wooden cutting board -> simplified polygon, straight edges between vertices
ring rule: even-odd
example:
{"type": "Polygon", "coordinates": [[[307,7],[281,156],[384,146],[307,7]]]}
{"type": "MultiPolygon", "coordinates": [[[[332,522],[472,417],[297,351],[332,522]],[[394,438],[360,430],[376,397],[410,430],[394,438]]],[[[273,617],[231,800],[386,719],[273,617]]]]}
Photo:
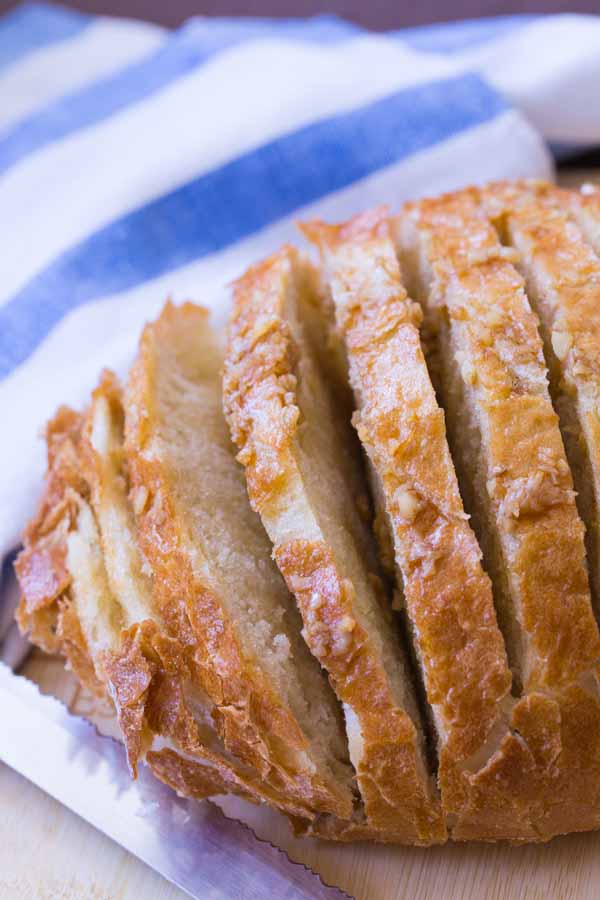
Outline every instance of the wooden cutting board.
{"type": "MultiPolygon", "coordinates": [[[[260,837],[266,838],[284,849],[291,858],[319,872],[326,883],[338,885],[359,900],[516,900],[600,898],[600,833],[561,837],[546,845],[515,848],[504,845],[448,845],[427,850],[369,845],[338,845],[294,839],[285,821],[276,814],[229,798],[223,804],[227,812],[245,819],[260,837]]],[[[106,837],[12,771],[0,763],[0,900],[147,900],[173,900],[186,896],[106,837]]],[[[76,713],[101,716],[107,711],[90,708],[90,701],[59,661],[35,651],[28,661],[23,674],[40,684],[43,690],[59,697],[76,713]]],[[[570,183],[599,179],[597,170],[589,173],[570,173],[561,180],[570,183]]],[[[43,753],[43,734],[39,750],[43,753]]]]}

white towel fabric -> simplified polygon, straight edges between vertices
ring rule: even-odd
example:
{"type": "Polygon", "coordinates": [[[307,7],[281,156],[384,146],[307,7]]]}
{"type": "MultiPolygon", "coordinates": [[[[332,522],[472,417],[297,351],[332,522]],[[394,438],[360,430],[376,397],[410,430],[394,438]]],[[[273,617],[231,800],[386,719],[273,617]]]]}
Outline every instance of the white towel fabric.
{"type": "Polygon", "coordinates": [[[406,198],[500,177],[552,175],[549,141],[556,152],[600,144],[600,18],[588,16],[516,17],[459,23],[377,35],[330,17],[302,20],[193,19],[173,34],[142,23],[91,17],[43,4],[26,4],[0,20],[0,403],[3,423],[0,456],[0,559],[15,547],[39,492],[46,457],[39,429],[60,402],[81,406],[104,365],[123,372],[132,357],[142,323],[157,314],[166,297],[196,300],[214,310],[216,322],[223,322],[227,303],[226,284],[254,260],[295,235],[294,220],[317,214],[333,221],[374,203],[388,202],[393,208],[406,198]]]}

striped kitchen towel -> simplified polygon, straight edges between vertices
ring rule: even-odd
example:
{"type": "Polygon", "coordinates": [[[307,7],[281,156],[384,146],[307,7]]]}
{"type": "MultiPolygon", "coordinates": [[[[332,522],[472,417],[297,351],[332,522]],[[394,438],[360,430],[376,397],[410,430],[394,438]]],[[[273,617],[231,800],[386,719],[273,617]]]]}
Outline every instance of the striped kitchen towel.
{"type": "Polygon", "coordinates": [[[173,33],[146,24],[87,16],[46,4],[25,4],[0,20],[0,407],[3,413],[0,464],[0,557],[14,548],[40,488],[45,456],[38,430],[59,402],[81,404],[105,364],[122,371],[131,358],[142,323],[157,313],[168,294],[177,301],[190,297],[214,309],[218,322],[226,315],[226,284],[251,261],[294,236],[294,219],[316,215],[336,220],[373,203],[390,202],[501,176],[550,175],[552,162],[546,141],[561,150],[600,143],[600,19],[585,16],[525,17],[462,23],[376,35],[329,16],[299,21],[195,19],[173,33]]]}

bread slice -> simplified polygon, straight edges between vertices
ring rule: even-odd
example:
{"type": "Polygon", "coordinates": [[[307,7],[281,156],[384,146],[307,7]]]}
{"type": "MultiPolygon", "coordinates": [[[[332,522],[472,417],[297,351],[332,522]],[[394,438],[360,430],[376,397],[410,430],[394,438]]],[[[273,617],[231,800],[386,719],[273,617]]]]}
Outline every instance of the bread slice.
{"type": "Polygon", "coordinates": [[[106,372],[84,417],[63,407],[47,428],[50,459],[46,494],[38,516],[29,527],[26,547],[16,564],[23,592],[19,614],[21,626],[38,640],[53,619],[53,651],[64,655],[82,683],[99,695],[114,702],[133,775],[141,758],[161,778],[183,794],[198,798],[232,792],[255,802],[267,801],[297,816],[310,816],[310,811],[263,785],[253,771],[227,753],[212,727],[210,703],[193,679],[193,661],[180,642],[168,634],[153,601],[152,587],[137,547],[133,513],[128,502],[123,449],[123,412],[116,377],[106,372]]]}
{"type": "Polygon", "coordinates": [[[142,549],[153,575],[155,597],[166,620],[175,623],[183,641],[194,643],[196,664],[203,686],[214,706],[213,717],[227,750],[257,771],[264,782],[296,804],[318,811],[349,817],[353,804],[353,785],[339,709],[329,685],[301,639],[298,611],[270,557],[270,546],[259,519],[248,503],[242,469],[236,463],[221,405],[221,352],[204,310],[189,303],[177,308],[168,303],[158,320],[145,328],[126,392],[126,444],[133,499],[142,549]]]}
{"type": "Polygon", "coordinates": [[[565,193],[548,184],[540,182],[492,184],[483,195],[484,207],[504,244],[514,247],[519,255],[518,267],[525,280],[528,297],[538,317],[550,379],[550,388],[555,408],[559,415],[562,434],[577,494],[577,506],[586,528],[586,546],[590,577],[596,610],[600,612],[600,267],[600,260],[585,240],[581,230],[571,217],[565,193]]]}
{"type": "Polygon", "coordinates": [[[72,667],[82,682],[96,693],[103,693],[86,653],[78,654],[79,636],[71,635],[72,641],[65,640],[72,603],[68,595],[71,579],[67,564],[67,538],[76,523],[80,501],[88,501],[89,487],[81,471],[79,452],[82,427],[82,415],[62,405],[46,426],[47,468],[44,490],[35,515],[26,527],[23,536],[23,548],[14,564],[21,591],[21,597],[17,613],[18,626],[38,646],[49,653],[59,653],[63,647],[72,651],[70,658],[72,667]]]}
{"type": "MultiPolygon", "coordinates": [[[[399,218],[397,232],[402,265],[408,276],[408,288],[422,303],[437,338],[441,366],[436,385],[446,413],[451,447],[466,508],[472,514],[475,530],[483,549],[485,566],[493,581],[498,616],[514,671],[517,700],[511,715],[511,734],[502,739],[486,765],[471,779],[474,790],[500,804],[503,796],[514,798],[515,839],[547,839],[554,834],[597,827],[600,822],[600,694],[598,688],[600,638],[592,610],[585,560],[583,527],[577,515],[572,481],[548,389],[541,342],[521,277],[512,264],[516,252],[503,247],[481,208],[481,195],[474,189],[406,206],[399,218]]],[[[454,830],[454,837],[486,837],[466,829],[454,830]]]]}
{"type": "Polygon", "coordinates": [[[238,459],[244,464],[250,497],[274,545],[275,558],[302,612],[306,642],[327,673],[344,707],[351,759],[355,768],[364,808],[350,823],[321,821],[313,831],[339,837],[379,831],[390,839],[426,845],[446,838],[439,802],[426,757],[425,741],[409,667],[378,579],[371,538],[357,499],[364,493],[358,443],[346,415],[346,406],[319,363],[326,357],[325,337],[316,326],[319,302],[313,269],[287,246],[277,254],[249,270],[236,284],[224,374],[224,404],[234,440],[240,448],[238,459]]]}
{"type": "MultiPolygon", "coordinates": [[[[96,636],[96,628],[101,610],[98,591],[86,590],[76,608],[99,678],[106,682],[117,711],[133,772],[139,759],[143,757],[153,771],[181,792],[196,797],[216,793],[236,793],[254,800],[267,799],[301,814],[307,810],[261,785],[256,773],[228,754],[214,731],[212,707],[197,676],[194,658],[196,647],[189,644],[175,621],[165,621],[157,602],[148,566],[140,553],[134,512],[128,497],[129,483],[124,447],[124,414],[121,390],[116,378],[106,371],[92,398],[82,431],[81,458],[90,489],[90,505],[97,524],[97,542],[89,543],[103,562],[105,573],[102,595],[112,608],[113,632],[96,636]]],[[[70,569],[75,574],[69,549],[70,569]]]]}
{"type": "Polygon", "coordinates": [[[357,216],[339,227],[313,221],[302,230],[319,248],[324,276],[335,307],[338,327],[344,339],[357,410],[353,421],[370,460],[376,496],[383,498],[382,521],[388,530],[395,555],[398,586],[403,595],[409,627],[430,706],[437,739],[438,777],[444,810],[451,825],[459,834],[468,829],[486,836],[517,836],[520,823],[514,819],[514,797],[504,797],[500,808],[473,788],[470,779],[486,766],[499,743],[509,735],[511,677],[501,634],[497,625],[490,582],[481,565],[481,551],[465,514],[446,438],[445,422],[430,380],[420,340],[421,308],[410,299],[404,289],[385,208],[357,216]]]}

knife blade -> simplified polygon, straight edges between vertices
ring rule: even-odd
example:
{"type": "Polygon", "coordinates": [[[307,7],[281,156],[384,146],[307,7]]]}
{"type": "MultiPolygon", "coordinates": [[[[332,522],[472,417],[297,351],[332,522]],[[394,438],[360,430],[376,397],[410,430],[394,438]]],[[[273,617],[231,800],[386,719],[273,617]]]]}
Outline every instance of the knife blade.
{"type": "Polygon", "coordinates": [[[100,736],[89,722],[71,715],[57,699],[41,694],[34,684],[0,663],[0,707],[3,717],[0,733],[0,759],[195,898],[207,900],[259,900],[271,896],[285,900],[339,900],[349,897],[338,889],[324,885],[318,876],[302,865],[291,862],[282,851],[256,837],[247,826],[226,817],[215,804],[184,799],[159,781],[142,765],[137,781],[132,780],[126,765],[124,748],[112,739],[100,736]]]}

